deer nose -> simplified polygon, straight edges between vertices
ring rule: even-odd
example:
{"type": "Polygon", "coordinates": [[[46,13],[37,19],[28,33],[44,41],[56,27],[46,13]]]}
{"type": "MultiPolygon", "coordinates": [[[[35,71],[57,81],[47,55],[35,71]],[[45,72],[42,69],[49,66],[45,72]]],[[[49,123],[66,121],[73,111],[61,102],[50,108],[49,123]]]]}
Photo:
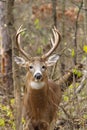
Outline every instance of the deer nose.
{"type": "Polygon", "coordinates": [[[35,76],[36,79],[39,80],[43,77],[42,76],[40,73],[36,73],[35,76]]]}

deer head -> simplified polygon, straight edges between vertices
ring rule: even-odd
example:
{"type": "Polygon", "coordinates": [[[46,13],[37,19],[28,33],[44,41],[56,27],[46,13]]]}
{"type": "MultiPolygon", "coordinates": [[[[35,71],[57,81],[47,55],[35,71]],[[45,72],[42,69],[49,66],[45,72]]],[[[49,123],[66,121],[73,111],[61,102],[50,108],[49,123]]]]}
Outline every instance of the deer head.
{"type": "MultiPolygon", "coordinates": [[[[55,54],[51,56],[50,56],[55,50],[58,46],[60,41],[60,34],[58,30],[54,27],[52,30],[54,38],[55,39],[51,38],[50,41],[51,39],[52,48],[45,54],[44,54],[40,57],[32,57],[27,54],[21,47],[20,42],[20,35],[24,30],[20,27],[17,32],[16,37],[16,43],[19,50],[24,56],[27,60],[27,61],[24,59],[20,57],[15,57],[15,60],[17,64],[23,67],[29,68],[28,69],[28,71],[30,76],[29,78],[33,81],[35,81],[31,83],[34,84],[36,84],[38,82],[40,83],[41,82],[40,87],[43,86],[43,82],[40,81],[44,81],[44,78],[48,77],[47,76],[47,67],[50,66],[54,65],[57,61],[59,58],[59,56],[55,54]]],[[[31,85],[34,86],[38,86],[36,85],[31,85]]],[[[39,88],[39,87],[40,86],[36,87],[39,88]]]]}

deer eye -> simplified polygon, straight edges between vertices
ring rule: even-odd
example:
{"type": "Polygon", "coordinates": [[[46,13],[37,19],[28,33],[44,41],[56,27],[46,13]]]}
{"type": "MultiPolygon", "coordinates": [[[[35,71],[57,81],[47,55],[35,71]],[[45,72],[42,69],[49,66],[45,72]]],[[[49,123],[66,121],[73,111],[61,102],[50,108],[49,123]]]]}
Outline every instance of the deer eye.
{"type": "Polygon", "coordinates": [[[42,68],[44,70],[46,70],[46,66],[43,65],[42,68]]]}
{"type": "Polygon", "coordinates": [[[33,66],[29,66],[30,71],[32,68],[33,70],[33,66]]]}

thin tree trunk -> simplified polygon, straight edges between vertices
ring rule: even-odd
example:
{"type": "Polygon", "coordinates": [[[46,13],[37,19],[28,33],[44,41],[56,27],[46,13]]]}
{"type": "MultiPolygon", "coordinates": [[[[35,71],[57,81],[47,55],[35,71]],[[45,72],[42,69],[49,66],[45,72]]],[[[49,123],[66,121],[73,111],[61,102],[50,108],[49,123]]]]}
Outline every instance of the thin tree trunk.
{"type": "Polygon", "coordinates": [[[87,0],[83,0],[84,8],[84,37],[85,35],[84,39],[85,37],[85,43],[87,43],[87,0]]]}
{"type": "Polygon", "coordinates": [[[75,32],[74,45],[74,49],[75,55],[73,61],[74,61],[74,65],[78,64],[77,63],[77,40],[78,28],[78,21],[81,10],[81,9],[83,5],[83,1],[82,1],[79,7],[79,9],[77,13],[77,16],[75,24],[75,32]]]}
{"type": "Polygon", "coordinates": [[[28,4],[29,8],[29,13],[28,11],[29,17],[29,24],[31,24],[32,20],[31,21],[32,15],[32,2],[33,4],[32,0],[29,0],[28,4]]]}
{"type": "MultiPolygon", "coordinates": [[[[16,121],[15,119],[16,130],[19,130],[21,122],[21,117],[22,113],[20,112],[22,112],[21,99],[21,91],[20,78],[20,73],[19,75],[20,70],[18,65],[14,62],[14,58],[13,61],[13,74],[14,88],[15,104],[15,115],[16,121]]],[[[13,57],[16,56],[20,55],[19,54],[18,50],[17,50],[15,42],[14,41],[13,48],[14,48],[13,51],[13,57]]]]}
{"type": "MultiPolygon", "coordinates": [[[[64,16],[66,4],[66,0],[63,0],[62,3],[62,15],[63,13],[62,18],[62,44],[61,42],[60,47],[61,51],[64,47],[65,33],[65,19],[64,21],[65,17],[65,14],[64,16]]],[[[64,62],[65,60],[63,56],[60,60],[61,68],[61,73],[63,76],[64,72],[65,66],[64,62]]]]}
{"type": "Polygon", "coordinates": [[[56,0],[52,0],[53,12],[52,10],[53,16],[53,22],[54,22],[53,24],[56,28],[57,26],[57,18],[56,9],[57,1],[56,0]]]}
{"type": "MultiPolygon", "coordinates": [[[[14,58],[12,63],[13,73],[13,79],[14,83],[13,81],[14,89],[15,103],[16,108],[15,106],[15,111],[16,123],[15,121],[16,126],[16,130],[19,130],[19,128],[21,120],[21,92],[20,81],[19,72],[19,68],[14,62],[14,58]]],[[[7,20],[8,23],[10,35],[12,38],[12,53],[13,57],[16,55],[20,54],[19,53],[16,47],[15,40],[15,35],[16,31],[13,25],[14,25],[13,9],[14,5],[14,0],[8,0],[7,7],[7,14],[8,22],[7,20]]]]}

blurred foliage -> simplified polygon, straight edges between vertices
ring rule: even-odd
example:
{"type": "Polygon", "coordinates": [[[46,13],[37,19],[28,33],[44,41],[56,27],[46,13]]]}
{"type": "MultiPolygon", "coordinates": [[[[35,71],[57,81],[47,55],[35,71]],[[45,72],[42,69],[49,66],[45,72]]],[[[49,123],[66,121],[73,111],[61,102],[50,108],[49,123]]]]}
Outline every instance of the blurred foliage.
{"type": "Polygon", "coordinates": [[[36,29],[41,29],[40,24],[40,22],[38,18],[36,20],[35,18],[34,24],[36,29]]]}
{"type": "Polygon", "coordinates": [[[73,57],[75,56],[75,52],[74,49],[72,49],[71,54],[72,58],[73,57]]]}
{"type": "MultiPolygon", "coordinates": [[[[13,111],[14,113],[13,109],[14,103],[14,99],[11,99],[10,101],[10,105],[7,105],[3,103],[4,104],[0,103],[0,126],[2,129],[6,127],[7,127],[12,130],[15,130],[15,126],[14,117],[13,111]]],[[[0,99],[3,100],[3,99],[4,98],[0,99]]]]}
{"type": "Polygon", "coordinates": [[[38,47],[37,52],[37,54],[41,54],[42,52],[42,48],[38,47]]]}
{"type": "Polygon", "coordinates": [[[82,72],[76,69],[73,69],[73,73],[79,77],[83,76],[82,75],[82,72]]]}
{"type": "Polygon", "coordinates": [[[3,119],[0,119],[0,126],[5,126],[5,119],[1,118],[3,119]]]}
{"type": "Polygon", "coordinates": [[[87,52],[87,45],[84,45],[83,48],[83,50],[86,54],[87,52]]]}

